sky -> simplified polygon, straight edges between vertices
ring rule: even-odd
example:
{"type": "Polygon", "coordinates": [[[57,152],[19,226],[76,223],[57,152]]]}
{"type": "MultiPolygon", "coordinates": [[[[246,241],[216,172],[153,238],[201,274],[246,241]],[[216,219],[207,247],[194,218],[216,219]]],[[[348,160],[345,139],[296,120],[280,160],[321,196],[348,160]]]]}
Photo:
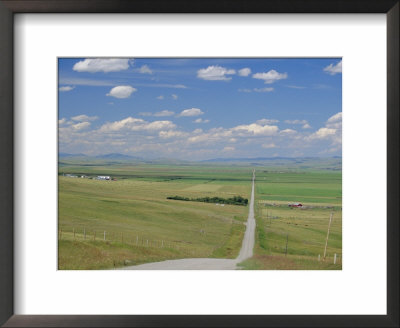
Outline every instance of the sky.
{"type": "Polygon", "coordinates": [[[77,154],[95,155],[118,153],[149,159],[162,158],[189,160],[203,160],[215,158],[299,157],[319,157],[342,156],[342,62],[340,58],[306,58],[299,59],[277,58],[73,58],[58,58],[58,102],[59,152],[77,154]]]}

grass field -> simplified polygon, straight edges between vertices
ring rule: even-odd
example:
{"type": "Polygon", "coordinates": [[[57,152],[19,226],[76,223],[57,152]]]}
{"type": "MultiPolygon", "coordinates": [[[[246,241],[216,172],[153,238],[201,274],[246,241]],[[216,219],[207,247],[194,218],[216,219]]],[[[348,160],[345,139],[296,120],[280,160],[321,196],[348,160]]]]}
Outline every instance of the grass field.
{"type": "Polygon", "coordinates": [[[175,195],[191,197],[217,196],[227,198],[237,194],[249,199],[251,184],[251,172],[250,168],[231,170],[211,168],[156,166],[132,166],[80,167],[69,167],[68,173],[93,174],[106,174],[117,178],[117,181],[105,181],[59,176],[59,269],[98,269],[116,267],[129,263],[136,264],[160,260],[190,257],[221,257],[234,258],[238,254],[245,228],[244,222],[247,218],[248,207],[231,205],[219,206],[215,204],[170,200],[166,197],[175,195]]]}
{"type": "MultiPolygon", "coordinates": [[[[252,169],[251,165],[181,165],[106,163],[100,162],[72,162],[59,166],[59,269],[105,269],[149,262],[190,257],[236,258],[240,249],[249,206],[225,205],[166,199],[169,195],[193,198],[208,197],[228,198],[237,195],[250,199],[252,169]],[[117,181],[103,181],[86,178],[67,178],[63,173],[90,176],[109,175],[117,181]]],[[[341,269],[342,257],[341,192],[341,171],[316,167],[298,167],[305,164],[299,163],[297,167],[269,166],[256,166],[255,212],[257,221],[255,255],[240,266],[245,269],[341,269]],[[331,212],[333,217],[325,261],[318,261],[318,255],[323,256],[328,225],[331,212]],[[288,202],[302,202],[306,208],[302,209],[288,207],[288,202]],[[338,261],[333,265],[333,256],[336,252],[338,261]]]]}
{"type": "Polygon", "coordinates": [[[256,236],[255,256],[243,263],[242,267],[248,269],[342,269],[342,231],[341,172],[321,171],[313,170],[294,172],[288,171],[258,170],[256,181],[256,201],[255,209],[257,225],[256,236]],[[325,261],[323,258],[328,227],[331,213],[332,219],[325,261]],[[304,208],[290,208],[287,203],[301,202],[304,208]],[[334,253],[337,253],[337,262],[333,264],[334,253]],[[319,256],[322,261],[317,261],[319,256]]]}

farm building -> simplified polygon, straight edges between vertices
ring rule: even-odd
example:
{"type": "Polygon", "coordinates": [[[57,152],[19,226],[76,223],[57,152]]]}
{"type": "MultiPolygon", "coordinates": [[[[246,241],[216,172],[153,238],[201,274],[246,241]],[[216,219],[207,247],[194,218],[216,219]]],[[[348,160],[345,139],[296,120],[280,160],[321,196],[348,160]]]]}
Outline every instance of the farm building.
{"type": "Polygon", "coordinates": [[[298,208],[304,206],[300,203],[290,203],[292,204],[288,204],[288,206],[294,208],[298,208]]]}
{"type": "Polygon", "coordinates": [[[100,180],[110,180],[110,176],[97,176],[97,178],[95,179],[100,180]]]}

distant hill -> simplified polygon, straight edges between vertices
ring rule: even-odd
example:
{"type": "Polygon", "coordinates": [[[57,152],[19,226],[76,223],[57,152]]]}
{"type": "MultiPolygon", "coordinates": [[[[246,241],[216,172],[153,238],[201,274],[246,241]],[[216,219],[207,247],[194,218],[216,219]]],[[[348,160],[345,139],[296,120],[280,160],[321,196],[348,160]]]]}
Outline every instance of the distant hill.
{"type": "Polygon", "coordinates": [[[124,159],[128,160],[129,159],[133,159],[137,160],[142,158],[134,156],[124,154],[116,153],[110,153],[108,154],[104,154],[95,156],[95,158],[102,159],[117,159],[119,160],[124,159]]]}

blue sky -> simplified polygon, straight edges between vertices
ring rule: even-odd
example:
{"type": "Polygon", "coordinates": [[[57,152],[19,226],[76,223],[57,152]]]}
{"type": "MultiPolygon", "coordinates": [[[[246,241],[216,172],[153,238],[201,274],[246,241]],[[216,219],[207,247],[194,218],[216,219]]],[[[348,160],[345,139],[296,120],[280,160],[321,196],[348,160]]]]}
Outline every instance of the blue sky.
{"type": "Polygon", "coordinates": [[[220,157],[264,157],[341,156],[342,112],[342,63],[340,58],[287,59],[233,58],[164,59],[159,58],[59,58],[59,152],[82,153],[89,155],[120,153],[147,158],[168,158],[198,160],[220,157]]]}

